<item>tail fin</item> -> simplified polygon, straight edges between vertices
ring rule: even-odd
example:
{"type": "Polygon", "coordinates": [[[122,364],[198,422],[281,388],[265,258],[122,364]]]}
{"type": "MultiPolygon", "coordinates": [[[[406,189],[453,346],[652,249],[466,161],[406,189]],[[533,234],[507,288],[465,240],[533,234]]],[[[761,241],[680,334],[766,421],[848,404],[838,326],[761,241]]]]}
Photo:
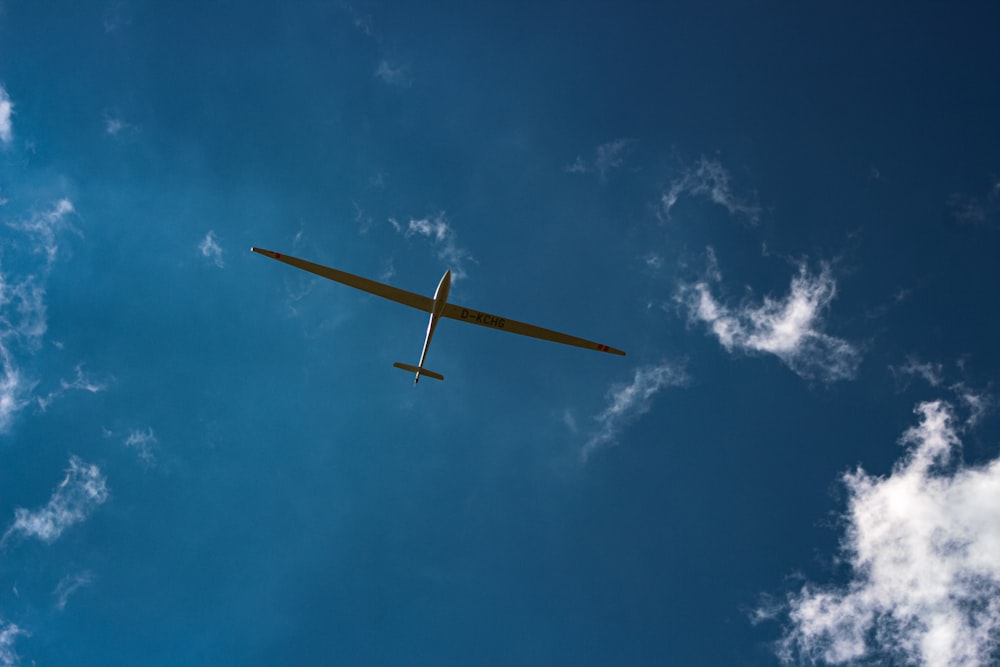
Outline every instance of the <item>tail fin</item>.
{"type": "Polygon", "coordinates": [[[400,362],[394,362],[394,367],[416,374],[414,384],[418,382],[421,376],[425,376],[440,380],[444,380],[444,376],[424,368],[407,364],[400,362]]]}

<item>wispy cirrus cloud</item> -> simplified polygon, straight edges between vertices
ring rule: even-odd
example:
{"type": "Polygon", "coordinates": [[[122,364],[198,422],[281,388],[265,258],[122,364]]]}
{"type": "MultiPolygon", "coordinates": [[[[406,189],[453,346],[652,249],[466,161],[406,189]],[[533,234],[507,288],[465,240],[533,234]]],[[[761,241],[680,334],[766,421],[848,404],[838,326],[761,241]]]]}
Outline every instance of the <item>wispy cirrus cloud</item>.
{"type": "MultiPolygon", "coordinates": [[[[782,612],[789,624],[777,648],[784,662],[854,664],[885,659],[930,667],[972,667],[998,664],[1000,640],[1000,458],[978,467],[953,462],[961,445],[954,408],[944,401],[923,402],[916,409],[921,421],[902,435],[901,443],[911,447],[887,477],[872,476],[859,468],[842,476],[849,495],[841,557],[851,570],[850,582],[840,586],[806,585],[789,597],[782,612]]],[[[758,616],[774,617],[774,610],[762,610],[758,616]]]]}
{"type": "MultiPolygon", "coordinates": [[[[905,363],[898,366],[889,365],[889,369],[900,385],[907,387],[911,378],[919,378],[932,387],[948,390],[956,404],[964,406],[966,411],[965,426],[969,428],[976,426],[985,416],[994,410],[997,405],[997,399],[988,389],[976,388],[966,380],[950,381],[944,365],[939,362],[923,362],[914,356],[908,356],[905,363]]],[[[956,365],[959,373],[964,374],[964,363],[960,360],[956,365]]]]}
{"type": "Polygon", "coordinates": [[[34,385],[23,377],[7,347],[0,342],[0,433],[5,432],[9,428],[15,414],[24,408],[30,401],[30,392],[34,385]]]}
{"type": "Polygon", "coordinates": [[[566,172],[583,174],[590,173],[596,173],[603,182],[611,170],[619,168],[623,165],[627,155],[635,145],[636,140],[629,138],[621,138],[599,145],[595,150],[594,158],[585,161],[581,156],[577,156],[576,160],[565,168],[566,172]]]}
{"type": "Polygon", "coordinates": [[[33,275],[13,283],[0,269],[0,434],[8,429],[15,415],[30,403],[32,392],[38,383],[23,374],[15,356],[15,350],[31,353],[37,349],[46,330],[46,309],[44,299],[44,290],[37,282],[33,275]]]}
{"type": "Polygon", "coordinates": [[[750,199],[737,195],[731,186],[729,173],[718,160],[710,160],[702,156],[694,166],[684,170],[681,175],[673,180],[661,196],[660,209],[666,218],[670,219],[672,210],[682,196],[687,195],[705,198],[727,209],[730,214],[743,217],[751,224],[756,225],[759,221],[761,209],[755,198],[750,199]]]}
{"type": "Polygon", "coordinates": [[[218,268],[224,268],[223,250],[213,229],[209,230],[206,235],[198,245],[198,248],[203,257],[205,257],[212,261],[218,268]]]}
{"type": "Polygon", "coordinates": [[[16,536],[36,538],[48,544],[59,538],[65,529],[88,518],[93,511],[107,500],[109,495],[106,479],[97,465],[85,463],[75,455],[69,459],[69,467],[63,480],[57,487],[46,505],[35,510],[15,508],[15,520],[0,540],[0,546],[5,545],[10,538],[16,536]]]}
{"type": "Polygon", "coordinates": [[[14,643],[18,636],[29,634],[12,622],[7,622],[0,618],[0,667],[16,667],[19,663],[19,657],[14,650],[14,643]]]}
{"type": "Polygon", "coordinates": [[[366,14],[362,13],[351,4],[346,2],[339,3],[339,8],[350,15],[354,27],[362,32],[367,36],[371,37],[375,37],[375,27],[374,20],[371,14],[366,14]]]}
{"type": "Polygon", "coordinates": [[[406,237],[417,236],[428,238],[436,249],[438,257],[452,270],[452,281],[462,279],[467,276],[466,263],[475,261],[470,252],[464,248],[458,245],[455,231],[450,224],[444,211],[435,216],[418,219],[411,219],[405,229],[394,219],[389,220],[397,230],[403,232],[406,237]]]}
{"type": "Polygon", "coordinates": [[[714,264],[709,279],[681,286],[676,298],[687,310],[690,320],[704,323],[728,352],[768,353],[775,355],[801,377],[829,382],[854,378],[861,358],[858,348],[846,341],[823,332],[825,314],[836,295],[836,284],[828,265],[822,265],[818,273],[811,273],[805,263],[799,265],[797,275],[793,276],[788,294],[779,300],[765,295],[760,306],[745,302],[735,307],[724,306],[712,293],[712,282],[721,282],[721,275],[714,264]]]}
{"type": "Polygon", "coordinates": [[[95,578],[92,572],[88,571],[84,571],[67,575],[60,580],[52,594],[56,599],[55,605],[57,610],[62,611],[64,610],[68,601],[69,597],[81,588],[94,582],[95,578]]]}
{"type": "Polygon", "coordinates": [[[159,442],[152,427],[148,427],[145,431],[141,430],[132,430],[122,443],[128,448],[135,450],[140,461],[146,466],[151,466],[155,461],[155,450],[158,446],[159,442]]]}
{"type": "Polygon", "coordinates": [[[412,87],[413,79],[410,73],[410,69],[408,65],[395,65],[384,59],[379,62],[375,72],[375,76],[387,84],[395,87],[404,88],[412,87]]]}
{"type": "Polygon", "coordinates": [[[0,143],[4,146],[9,146],[13,140],[13,132],[12,119],[14,106],[9,95],[3,85],[0,85],[0,143]]]}
{"type": "Polygon", "coordinates": [[[904,364],[897,366],[890,366],[889,368],[892,373],[897,379],[906,380],[910,378],[919,378],[923,380],[933,387],[938,387],[944,382],[943,365],[938,362],[927,362],[921,361],[913,356],[909,356],[904,364]]]}
{"type": "MultiPolygon", "coordinates": [[[[665,387],[682,386],[688,383],[689,378],[682,364],[674,362],[663,362],[656,365],[645,365],[636,369],[631,382],[613,385],[607,393],[608,405],[601,413],[596,416],[597,429],[584,445],[580,456],[584,462],[598,449],[614,444],[622,428],[650,410],[653,397],[665,387]]],[[[575,421],[573,419],[571,428],[575,429],[575,421]]]]}
{"type": "Polygon", "coordinates": [[[954,194],[949,200],[949,207],[955,220],[962,224],[977,227],[995,228],[1000,226],[1000,179],[998,178],[984,195],[976,196],[964,194],[954,194]]]}
{"type": "Polygon", "coordinates": [[[65,228],[76,231],[68,221],[69,216],[76,212],[73,204],[68,198],[61,198],[50,208],[34,214],[25,219],[8,222],[8,226],[16,230],[24,232],[35,242],[32,249],[35,254],[44,254],[47,261],[46,269],[55,261],[59,248],[57,240],[57,233],[65,228]]]}
{"type": "Polygon", "coordinates": [[[104,111],[102,115],[104,122],[105,133],[110,136],[116,138],[137,133],[139,128],[123,119],[120,114],[109,109],[104,111]]]}
{"type": "Polygon", "coordinates": [[[82,364],[78,364],[75,369],[75,377],[71,380],[62,379],[58,390],[50,392],[45,397],[39,396],[35,398],[40,408],[43,412],[56,399],[60,397],[69,391],[84,391],[90,393],[98,393],[107,389],[107,384],[99,381],[85,373],[82,364]]]}
{"type": "MultiPolygon", "coordinates": [[[[23,234],[30,248],[29,252],[16,255],[20,265],[30,264],[30,257],[40,255],[44,256],[44,262],[18,274],[6,271],[4,266],[0,264],[0,433],[5,432],[10,426],[15,415],[32,402],[32,394],[38,383],[24,374],[20,369],[17,356],[22,353],[32,354],[37,351],[47,330],[47,317],[45,281],[59,252],[58,231],[70,227],[65,218],[74,212],[73,204],[66,198],[58,200],[51,208],[33,214],[24,219],[7,222],[7,227],[23,234]]],[[[12,254],[22,247],[21,238],[16,238],[7,244],[7,251],[12,254]]]]}

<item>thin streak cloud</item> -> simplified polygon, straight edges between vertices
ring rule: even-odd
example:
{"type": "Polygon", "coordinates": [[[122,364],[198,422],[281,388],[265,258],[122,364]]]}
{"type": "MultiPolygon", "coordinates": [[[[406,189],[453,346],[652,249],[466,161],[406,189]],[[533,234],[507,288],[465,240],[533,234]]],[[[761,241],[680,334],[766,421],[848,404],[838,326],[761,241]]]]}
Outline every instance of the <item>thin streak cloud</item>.
{"type": "Polygon", "coordinates": [[[29,634],[13,623],[7,622],[0,618],[0,667],[16,667],[19,663],[19,657],[14,650],[14,643],[18,636],[29,634]]]}
{"type": "Polygon", "coordinates": [[[660,204],[663,215],[669,220],[673,209],[683,195],[706,198],[714,203],[724,207],[730,214],[744,217],[750,224],[755,225],[759,222],[761,208],[756,202],[737,195],[732,189],[729,173],[718,160],[710,160],[702,156],[694,167],[686,169],[681,176],[673,180],[668,188],[661,196],[660,204]]]}
{"type": "Polygon", "coordinates": [[[630,138],[620,138],[615,140],[599,145],[592,160],[584,160],[581,156],[577,156],[575,162],[565,168],[566,172],[583,174],[590,173],[596,173],[603,182],[610,171],[621,167],[625,163],[625,158],[637,141],[630,138]]]}
{"type": "MultiPolygon", "coordinates": [[[[823,317],[836,295],[836,285],[828,265],[823,265],[818,274],[811,273],[804,263],[799,266],[798,274],[792,278],[789,292],[784,298],[776,299],[766,296],[760,306],[745,302],[734,308],[720,303],[713,294],[709,280],[681,286],[676,299],[686,308],[691,321],[704,323],[728,352],[768,353],[778,357],[791,369],[802,377],[830,382],[851,379],[855,376],[861,357],[856,347],[846,341],[823,332],[824,322],[823,317]]],[[[721,278],[716,266],[712,283],[721,278]]]]}
{"type": "Polygon", "coordinates": [[[413,80],[409,72],[409,67],[406,65],[394,65],[386,60],[381,60],[375,71],[375,76],[387,84],[395,87],[404,88],[408,88],[412,86],[413,80]]]}
{"type": "MultiPolygon", "coordinates": [[[[421,236],[429,239],[436,249],[438,256],[452,271],[453,282],[467,277],[466,264],[475,261],[469,251],[457,244],[456,234],[447,219],[446,215],[443,211],[431,218],[411,219],[404,233],[406,237],[421,236]]],[[[398,230],[402,230],[401,226],[394,220],[390,220],[398,230]]]]}
{"type": "Polygon", "coordinates": [[[84,571],[64,576],[60,581],[52,593],[56,600],[55,606],[57,610],[64,611],[68,601],[69,597],[82,587],[89,585],[94,582],[94,576],[92,572],[88,571],[84,571]]]}
{"type": "Polygon", "coordinates": [[[12,142],[13,138],[12,119],[14,106],[5,88],[0,84],[0,145],[9,146],[12,142]]]}
{"type": "MultiPolygon", "coordinates": [[[[16,414],[32,402],[32,395],[38,382],[22,373],[17,356],[22,353],[33,354],[39,349],[47,328],[46,290],[44,282],[59,251],[57,233],[67,225],[65,218],[74,211],[73,203],[64,198],[59,200],[48,210],[31,216],[26,220],[8,222],[7,227],[23,233],[30,243],[31,255],[43,255],[45,264],[33,266],[31,272],[18,276],[4,270],[4,266],[0,263],[0,434],[9,429],[16,414]]],[[[19,249],[22,243],[16,238],[8,248],[8,252],[19,249]]],[[[44,410],[48,399],[42,398],[39,404],[44,410]]]]}
{"type": "Polygon", "coordinates": [[[86,520],[97,507],[106,502],[109,494],[105,478],[98,465],[86,463],[74,455],[70,460],[66,475],[55,491],[46,505],[35,510],[15,508],[15,521],[0,540],[0,546],[5,545],[12,536],[31,537],[46,543],[53,543],[68,527],[86,520]]]}
{"type": "Polygon", "coordinates": [[[954,219],[961,224],[975,227],[994,228],[1000,226],[1000,180],[996,180],[985,194],[978,196],[963,194],[953,194],[948,203],[954,219]]]}
{"type": "Polygon", "coordinates": [[[586,462],[596,450],[614,444],[622,428],[650,410],[653,397],[663,388],[673,386],[682,386],[688,383],[689,378],[682,365],[672,362],[664,362],[658,365],[646,365],[636,369],[631,383],[613,385],[607,393],[608,405],[595,419],[597,423],[597,429],[584,446],[581,453],[582,460],[586,462]]]}
{"type": "Polygon", "coordinates": [[[147,466],[152,465],[155,460],[155,450],[158,446],[158,440],[151,426],[144,431],[140,430],[135,430],[131,431],[123,443],[127,448],[135,450],[138,457],[143,464],[147,466]]]}
{"type": "Polygon", "coordinates": [[[55,261],[58,253],[59,247],[56,237],[57,232],[64,228],[73,229],[66,220],[76,210],[72,202],[66,198],[61,198],[50,209],[33,215],[26,220],[9,222],[8,226],[16,230],[24,232],[34,239],[33,253],[42,254],[47,258],[47,268],[55,261]]]}
{"type": "Polygon", "coordinates": [[[895,377],[903,379],[912,378],[918,378],[922,379],[932,387],[940,387],[944,380],[943,369],[943,364],[936,362],[923,362],[911,355],[902,366],[890,366],[890,370],[895,377]]]}
{"type": "Polygon", "coordinates": [[[199,244],[198,248],[202,255],[210,260],[219,268],[224,268],[223,250],[213,229],[209,231],[199,244]]]}
{"type": "Polygon", "coordinates": [[[789,625],[777,649],[785,662],[821,662],[836,664],[889,660],[932,667],[974,667],[996,664],[1000,639],[1000,458],[978,467],[954,463],[961,445],[953,406],[943,401],[921,403],[916,409],[921,422],[904,433],[900,442],[910,448],[887,478],[870,475],[860,468],[842,477],[849,496],[842,556],[852,572],[846,585],[825,587],[808,584],[788,598],[786,611],[789,625]]]}

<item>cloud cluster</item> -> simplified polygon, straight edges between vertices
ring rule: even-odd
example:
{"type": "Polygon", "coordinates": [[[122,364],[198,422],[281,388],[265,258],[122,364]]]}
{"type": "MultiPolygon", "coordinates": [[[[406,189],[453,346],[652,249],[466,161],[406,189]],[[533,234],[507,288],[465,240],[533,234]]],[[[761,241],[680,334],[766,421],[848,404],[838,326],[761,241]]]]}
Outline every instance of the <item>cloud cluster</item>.
{"type": "Polygon", "coordinates": [[[35,400],[42,411],[45,411],[52,402],[63,395],[68,391],[74,390],[83,391],[90,393],[97,393],[108,389],[106,384],[95,380],[83,372],[83,364],[78,364],[75,369],[75,378],[72,380],[60,379],[60,389],[50,392],[45,396],[37,396],[35,400]]]}
{"type": "Polygon", "coordinates": [[[448,222],[445,212],[441,211],[438,215],[431,218],[411,219],[404,231],[401,225],[394,219],[390,219],[390,223],[399,231],[403,231],[406,237],[410,237],[415,235],[428,238],[436,248],[438,256],[452,271],[453,281],[462,279],[467,276],[465,268],[467,262],[475,261],[468,251],[457,244],[455,231],[448,222]]]}
{"type": "Polygon", "coordinates": [[[789,626],[779,645],[779,655],[786,661],[820,661],[836,664],[883,658],[932,667],[973,667],[998,663],[1000,640],[1000,458],[978,468],[952,462],[961,444],[953,407],[943,401],[921,403],[916,409],[921,422],[904,433],[902,443],[911,447],[888,477],[871,476],[861,469],[843,475],[849,498],[846,533],[842,546],[844,560],[851,568],[851,580],[843,586],[818,587],[808,584],[788,599],[789,626]]]}
{"type": "Polygon", "coordinates": [[[83,521],[100,505],[106,501],[109,494],[105,478],[97,465],[86,463],[74,455],[69,462],[70,466],[65,477],[56,489],[46,505],[35,510],[15,508],[15,521],[0,539],[0,545],[5,545],[12,536],[33,537],[47,543],[51,543],[58,539],[66,528],[83,521]]]}
{"type": "Polygon", "coordinates": [[[198,248],[203,257],[210,259],[218,268],[224,268],[223,250],[219,243],[214,230],[210,230],[199,244],[198,248]]]}
{"type": "Polygon", "coordinates": [[[60,611],[64,610],[68,601],[69,597],[79,589],[94,582],[94,576],[92,572],[88,571],[85,571],[67,575],[60,580],[52,594],[56,597],[56,608],[60,611]]]}
{"type": "MultiPolygon", "coordinates": [[[[709,280],[681,286],[676,299],[687,309],[690,319],[707,324],[711,332],[728,351],[758,352],[773,354],[800,376],[829,382],[853,378],[862,357],[855,347],[846,341],[823,332],[823,315],[836,295],[836,285],[828,266],[824,265],[818,274],[812,274],[803,262],[791,282],[789,294],[780,299],[765,297],[760,305],[745,302],[734,309],[723,305],[713,295],[709,280]]],[[[721,278],[715,268],[711,281],[716,283],[721,278]]]]}
{"type": "Polygon", "coordinates": [[[0,84],[0,144],[7,146],[11,144],[13,139],[12,122],[13,108],[13,104],[7,92],[4,87],[0,84]]]}
{"type": "Polygon", "coordinates": [[[6,622],[0,617],[0,667],[15,667],[19,664],[19,659],[13,648],[14,642],[18,636],[27,634],[26,632],[13,623],[6,622]]]}
{"type": "Polygon", "coordinates": [[[393,86],[403,88],[409,88],[414,83],[410,75],[408,66],[404,65],[395,66],[386,60],[381,60],[375,71],[375,76],[387,84],[393,86]]]}
{"type": "Polygon", "coordinates": [[[31,402],[31,395],[36,384],[21,372],[16,356],[17,352],[33,352],[37,350],[47,329],[44,279],[58,254],[57,232],[67,224],[64,219],[75,210],[69,199],[61,199],[48,210],[35,214],[24,220],[8,222],[7,227],[24,233],[32,243],[31,248],[32,254],[45,256],[45,261],[34,273],[18,276],[8,273],[0,265],[0,434],[8,429],[15,415],[31,402]]]}
{"type": "Polygon", "coordinates": [[[146,431],[138,430],[132,430],[124,441],[124,445],[128,448],[135,450],[140,460],[144,465],[149,466],[153,464],[155,460],[154,451],[158,445],[158,440],[152,428],[150,426],[146,431]]]}
{"type": "Polygon", "coordinates": [[[706,198],[727,209],[730,214],[744,217],[751,224],[758,224],[761,210],[758,204],[736,195],[731,188],[729,173],[717,160],[709,160],[702,156],[694,167],[686,169],[680,177],[672,181],[666,192],[661,195],[661,212],[669,220],[673,208],[683,194],[706,198]]]}
{"type": "Polygon", "coordinates": [[[635,140],[630,138],[620,138],[613,141],[602,144],[596,148],[593,160],[585,160],[578,155],[573,164],[566,167],[566,171],[570,173],[597,173],[603,182],[608,172],[623,165],[625,157],[635,144],[635,140]]]}
{"type": "Polygon", "coordinates": [[[46,258],[46,268],[50,267],[57,257],[59,247],[56,238],[57,232],[65,228],[73,229],[66,219],[76,211],[70,199],[61,198],[49,209],[35,214],[24,220],[8,222],[8,226],[16,230],[24,232],[34,241],[33,252],[37,254],[43,254],[46,258]]]}
{"type": "Polygon", "coordinates": [[[905,364],[898,366],[890,366],[889,368],[893,375],[898,379],[904,379],[913,377],[922,379],[933,387],[940,387],[944,381],[943,366],[940,362],[923,362],[912,356],[908,356],[905,364]]]}
{"type": "Polygon", "coordinates": [[[1000,180],[997,180],[985,195],[979,196],[974,196],[963,194],[955,194],[950,198],[949,203],[953,217],[960,223],[976,227],[995,228],[1000,225],[1000,180]]]}
{"type": "Polygon", "coordinates": [[[689,379],[682,365],[670,362],[664,362],[658,365],[648,365],[637,368],[630,384],[618,384],[611,387],[607,395],[609,405],[596,417],[597,429],[583,447],[581,457],[585,462],[595,450],[614,443],[621,429],[627,424],[650,410],[653,396],[665,387],[685,385],[689,379]]]}

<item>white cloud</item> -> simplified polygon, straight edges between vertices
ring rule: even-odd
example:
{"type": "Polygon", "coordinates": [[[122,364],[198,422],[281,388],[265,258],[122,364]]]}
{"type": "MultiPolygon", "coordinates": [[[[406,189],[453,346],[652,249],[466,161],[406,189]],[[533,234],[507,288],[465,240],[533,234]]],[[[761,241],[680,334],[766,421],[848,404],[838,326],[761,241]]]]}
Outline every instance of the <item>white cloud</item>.
{"type": "Polygon", "coordinates": [[[943,369],[943,364],[934,362],[922,362],[914,357],[910,356],[902,366],[890,366],[890,371],[897,377],[901,376],[916,377],[921,378],[933,387],[938,387],[944,382],[943,369]]]}
{"type": "Polygon", "coordinates": [[[36,384],[21,373],[13,351],[16,347],[31,352],[37,349],[46,330],[46,310],[44,300],[45,291],[38,285],[33,276],[14,284],[9,284],[5,275],[0,271],[0,434],[8,429],[15,414],[30,403],[30,395],[36,384]]]}
{"type": "Polygon", "coordinates": [[[706,198],[728,210],[730,214],[743,216],[752,224],[758,224],[761,209],[759,205],[736,195],[731,189],[729,172],[717,160],[709,160],[702,156],[694,168],[689,168],[678,178],[673,181],[668,189],[661,197],[661,208],[665,216],[669,219],[673,208],[683,194],[706,198]]]}
{"type": "Polygon", "coordinates": [[[374,74],[385,83],[396,87],[407,88],[411,86],[413,82],[409,72],[409,67],[405,65],[394,66],[386,60],[381,60],[374,74]]]}
{"type": "Polygon", "coordinates": [[[80,390],[95,393],[106,390],[107,385],[99,382],[90,378],[84,373],[82,364],[76,366],[75,371],[75,378],[71,381],[61,380],[60,384],[63,390],[80,390]]]}
{"type": "Polygon", "coordinates": [[[970,428],[976,426],[983,417],[994,409],[997,400],[991,395],[984,392],[978,392],[968,387],[963,381],[950,387],[951,390],[964,405],[968,411],[968,416],[965,421],[965,425],[970,428]]]}
{"type": "Polygon", "coordinates": [[[600,448],[614,443],[620,430],[630,422],[649,411],[653,396],[665,387],[685,385],[688,381],[688,376],[682,366],[674,363],[664,362],[658,365],[648,365],[637,368],[631,383],[613,385],[607,393],[608,405],[596,418],[597,430],[585,444],[580,454],[585,462],[593,452],[600,448]]]}
{"type": "Polygon", "coordinates": [[[199,244],[198,248],[203,256],[212,260],[215,265],[219,268],[224,268],[223,250],[219,244],[216,236],[214,230],[210,230],[199,244]]]}
{"type": "Polygon", "coordinates": [[[603,182],[610,170],[619,168],[623,165],[626,156],[636,142],[633,138],[620,138],[600,145],[596,148],[593,160],[585,161],[582,157],[578,156],[573,164],[566,167],[566,171],[570,173],[597,173],[603,182]]]}
{"type": "MultiPolygon", "coordinates": [[[[823,315],[836,295],[836,285],[828,266],[824,265],[818,274],[811,274],[804,263],[799,266],[799,273],[792,278],[789,294],[782,299],[764,297],[762,305],[756,306],[745,302],[735,309],[727,307],[716,300],[707,281],[681,286],[677,298],[686,307],[691,320],[705,322],[727,351],[763,352],[775,355],[796,373],[805,378],[832,381],[854,378],[861,354],[848,342],[823,332],[823,315]]],[[[719,276],[717,264],[712,270],[714,278],[719,276]]]]}
{"type": "Polygon", "coordinates": [[[56,608],[60,611],[64,610],[70,596],[82,587],[93,583],[94,579],[94,575],[89,571],[84,571],[78,573],[67,575],[61,579],[52,594],[56,597],[56,608]]]}
{"type": "Polygon", "coordinates": [[[9,427],[15,414],[25,407],[29,402],[28,396],[34,385],[24,378],[17,367],[11,354],[0,338],[0,433],[5,432],[9,427]]]}
{"type": "Polygon", "coordinates": [[[106,480],[97,465],[85,463],[76,456],[71,456],[65,477],[56,489],[46,505],[33,511],[22,508],[15,509],[15,521],[0,540],[0,545],[6,544],[7,540],[13,535],[36,538],[47,543],[55,542],[65,529],[86,519],[96,508],[107,500],[108,494],[106,480]]]}
{"type": "Polygon", "coordinates": [[[107,385],[99,382],[86,375],[83,370],[83,364],[78,364],[75,369],[75,379],[68,381],[65,379],[60,380],[60,389],[52,392],[43,397],[39,396],[36,400],[41,410],[45,411],[54,400],[60,397],[68,391],[73,390],[85,391],[89,393],[97,393],[106,390],[107,385]]]}
{"type": "MultiPolygon", "coordinates": [[[[0,434],[8,429],[15,415],[32,401],[31,395],[37,383],[20,372],[16,352],[37,352],[47,329],[44,279],[58,254],[57,232],[68,225],[64,219],[74,211],[72,203],[66,198],[59,200],[48,210],[33,215],[27,220],[8,222],[8,227],[26,234],[32,242],[32,253],[45,256],[45,264],[35,267],[35,272],[20,277],[4,272],[0,265],[0,434]]],[[[15,240],[8,249],[11,253],[20,247],[15,240]]]]}
{"type": "Polygon", "coordinates": [[[14,106],[7,92],[4,87],[0,84],[0,144],[6,146],[10,145],[13,139],[12,120],[13,110],[14,106]]]}
{"type": "Polygon", "coordinates": [[[340,8],[350,14],[354,27],[368,36],[374,36],[375,32],[373,17],[369,14],[363,14],[352,5],[346,2],[339,5],[340,8]]]}
{"type": "Polygon", "coordinates": [[[123,442],[125,446],[136,451],[139,458],[145,466],[152,465],[155,459],[154,451],[158,445],[158,440],[152,428],[150,426],[146,431],[136,430],[131,431],[127,437],[123,442]]]}
{"type": "Polygon", "coordinates": [[[354,209],[354,219],[359,228],[359,233],[363,235],[368,233],[374,225],[374,219],[360,205],[355,202],[351,202],[354,209]]]}
{"type": "Polygon", "coordinates": [[[963,194],[955,194],[948,200],[953,216],[959,223],[979,227],[995,227],[1000,224],[1000,180],[996,180],[985,194],[980,196],[974,196],[963,194]]]}
{"type": "Polygon", "coordinates": [[[47,265],[51,265],[56,258],[59,248],[56,238],[56,233],[63,228],[74,229],[65,221],[69,215],[75,212],[74,206],[68,198],[61,198],[49,210],[32,215],[28,220],[11,222],[7,223],[10,228],[25,232],[36,240],[37,244],[32,251],[38,254],[44,254],[47,259],[47,265]]]}
{"type": "MultiPolygon", "coordinates": [[[[448,222],[446,215],[443,211],[433,218],[411,219],[405,232],[406,237],[417,235],[429,238],[437,250],[438,257],[452,270],[453,281],[462,279],[467,276],[465,268],[466,262],[475,261],[469,252],[457,244],[455,232],[448,222]]],[[[390,219],[397,227],[398,223],[390,219]]]]}
{"type": "Polygon", "coordinates": [[[138,131],[138,127],[126,121],[118,114],[110,110],[105,110],[103,114],[104,123],[104,127],[106,134],[112,137],[119,137],[119,135],[125,136],[134,134],[138,131]]]}
{"type": "Polygon", "coordinates": [[[26,632],[13,623],[6,622],[0,617],[0,667],[16,667],[19,663],[19,657],[14,651],[13,645],[16,639],[19,635],[27,635],[26,632]]]}
{"type": "Polygon", "coordinates": [[[887,477],[870,476],[861,468],[842,477],[849,495],[846,533],[842,544],[843,560],[850,566],[851,578],[846,585],[821,587],[808,584],[789,597],[787,611],[790,624],[777,648],[785,661],[840,663],[886,658],[929,667],[974,667],[998,663],[1000,638],[1000,458],[978,467],[951,462],[960,446],[952,407],[944,401],[922,403],[916,409],[921,422],[904,433],[901,442],[911,447],[887,477]]]}

